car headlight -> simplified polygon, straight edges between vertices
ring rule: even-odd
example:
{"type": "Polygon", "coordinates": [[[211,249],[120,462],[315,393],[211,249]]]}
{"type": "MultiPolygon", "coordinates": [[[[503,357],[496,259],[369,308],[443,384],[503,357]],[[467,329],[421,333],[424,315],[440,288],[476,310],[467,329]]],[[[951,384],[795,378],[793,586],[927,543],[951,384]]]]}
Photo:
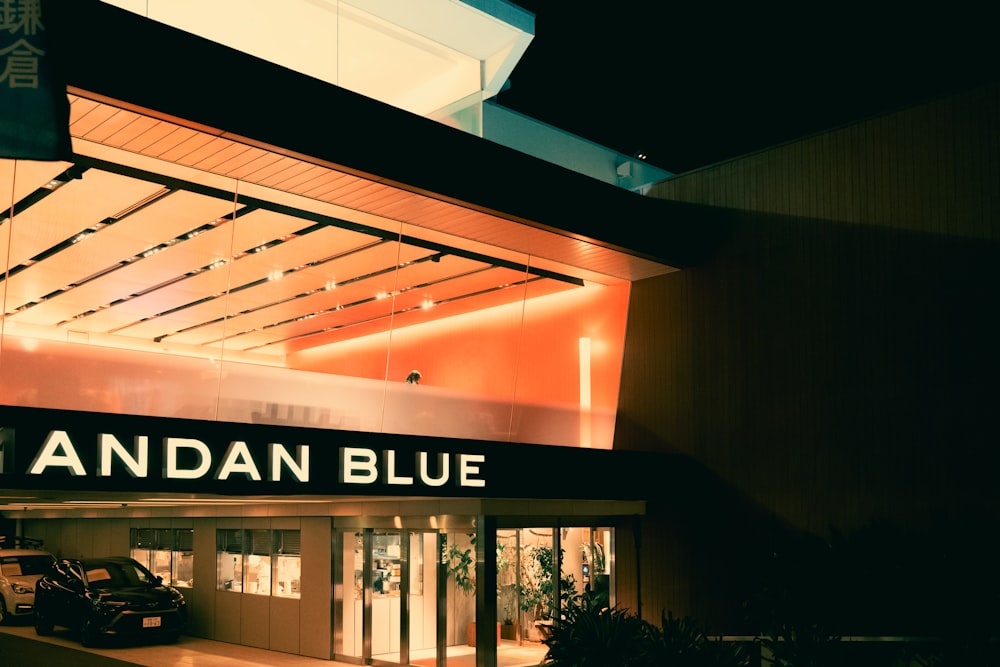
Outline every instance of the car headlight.
{"type": "Polygon", "coordinates": [[[92,600],[92,606],[99,614],[112,613],[121,608],[127,606],[128,603],[123,601],[109,600],[97,598],[92,600]]]}
{"type": "Polygon", "coordinates": [[[32,587],[26,586],[16,583],[12,583],[11,586],[12,589],[15,594],[29,594],[34,592],[32,587]]]}

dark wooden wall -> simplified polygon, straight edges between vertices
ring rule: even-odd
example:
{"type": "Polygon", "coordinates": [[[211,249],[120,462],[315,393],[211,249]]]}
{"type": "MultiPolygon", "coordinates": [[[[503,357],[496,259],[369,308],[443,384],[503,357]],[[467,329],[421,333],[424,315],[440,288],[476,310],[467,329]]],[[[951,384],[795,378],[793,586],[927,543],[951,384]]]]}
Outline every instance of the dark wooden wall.
{"type": "Polygon", "coordinates": [[[676,454],[641,526],[641,600],[631,550],[635,536],[626,528],[618,538],[621,603],[656,621],[662,609],[694,614],[730,630],[740,627],[740,605],[754,579],[788,540],[857,535],[878,525],[898,535],[929,535],[947,526],[961,534],[962,548],[975,549],[998,525],[1000,494],[995,480],[1000,462],[1000,245],[1000,86],[993,86],[866,121],[665,181],[654,189],[654,196],[717,207],[723,240],[711,258],[700,266],[633,285],[614,448],[651,449],[676,454]]]}

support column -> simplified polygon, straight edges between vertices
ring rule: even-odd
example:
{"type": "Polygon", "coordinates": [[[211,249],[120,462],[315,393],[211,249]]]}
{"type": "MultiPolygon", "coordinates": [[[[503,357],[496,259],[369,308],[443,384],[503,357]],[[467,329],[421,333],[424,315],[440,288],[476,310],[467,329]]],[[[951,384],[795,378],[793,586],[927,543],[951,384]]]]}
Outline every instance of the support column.
{"type": "Polygon", "coordinates": [[[436,590],[436,603],[435,607],[437,612],[436,625],[436,658],[435,663],[436,667],[447,667],[447,625],[448,619],[447,596],[447,565],[442,556],[447,546],[447,533],[438,533],[437,537],[436,590]]]}
{"type": "Polygon", "coordinates": [[[475,532],[476,540],[476,667],[497,667],[497,597],[496,593],[497,579],[496,545],[497,541],[496,526],[496,517],[479,515],[477,519],[475,532]]]}

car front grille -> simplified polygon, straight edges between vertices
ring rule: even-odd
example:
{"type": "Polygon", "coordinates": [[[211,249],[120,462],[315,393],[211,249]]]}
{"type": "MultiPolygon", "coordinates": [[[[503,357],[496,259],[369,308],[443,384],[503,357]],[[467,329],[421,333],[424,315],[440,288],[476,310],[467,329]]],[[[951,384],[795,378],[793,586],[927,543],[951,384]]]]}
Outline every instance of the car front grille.
{"type": "MultiPolygon", "coordinates": [[[[161,631],[180,631],[184,623],[183,614],[176,608],[146,611],[125,611],[118,615],[108,626],[109,631],[117,633],[140,634],[161,631]],[[160,625],[155,627],[144,627],[143,618],[160,617],[160,625]]],[[[149,605],[154,607],[157,605],[149,605]]]]}

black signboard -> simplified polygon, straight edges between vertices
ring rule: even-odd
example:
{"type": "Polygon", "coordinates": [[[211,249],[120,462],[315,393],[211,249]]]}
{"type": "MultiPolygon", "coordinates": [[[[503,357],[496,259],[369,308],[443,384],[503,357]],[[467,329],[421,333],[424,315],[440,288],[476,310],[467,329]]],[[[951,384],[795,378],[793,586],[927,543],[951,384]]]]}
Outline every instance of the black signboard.
{"type": "Polygon", "coordinates": [[[358,495],[454,497],[640,499],[645,490],[640,478],[656,467],[635,459],[639,453],[374,433],[0,406],[0,488],[197,493],[241,495],[358,495]]]}

